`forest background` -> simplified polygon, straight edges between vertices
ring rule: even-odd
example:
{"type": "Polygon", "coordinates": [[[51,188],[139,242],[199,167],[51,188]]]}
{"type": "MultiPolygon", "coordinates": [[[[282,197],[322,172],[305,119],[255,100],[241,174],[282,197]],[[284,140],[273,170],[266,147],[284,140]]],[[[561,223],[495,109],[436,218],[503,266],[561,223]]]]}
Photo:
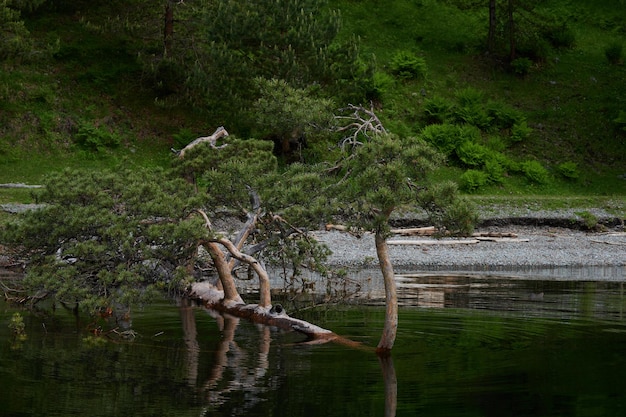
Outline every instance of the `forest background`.
{"type": "MultiPolygon", "coordinates": [[[[222,125],[239,137],[273,140],[281,161],[319,162],[343,137],[327,128],[349,103],[373,108],[387,129],[401,136],[420,136],[447,154],[448,164],[437,172],[437,178],[454,180],[477,201],[538,202],[545,206],[600,204],[623,216],[623,197],[626,193],[626,76],[622,49],[626,32],[626,11],[623,0],[592,2],[582,0],[516,1],[431,0],[318,2],[299,0],[270,2],[200,1],[169,2],[126,1],[4,0],[0,3],[3,38],[0,47],[0,182],[39,183],[44,175],[68,167],[112,168],[122,162],[139,166],[168,166],[172,147],[177,149],[222,125]]],[[[2,190],[0,202],[30,200],[28,190],[2,190]]]]}

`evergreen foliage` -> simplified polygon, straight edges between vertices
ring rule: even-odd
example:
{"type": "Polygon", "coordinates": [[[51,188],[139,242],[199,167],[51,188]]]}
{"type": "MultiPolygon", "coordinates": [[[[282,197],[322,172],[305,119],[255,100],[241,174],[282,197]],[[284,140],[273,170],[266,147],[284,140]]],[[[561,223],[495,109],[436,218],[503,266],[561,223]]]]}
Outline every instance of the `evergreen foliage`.
{"type": "Polygon", "coordinates": [[[285,80],[257,78],[257,84],[260,91],[259,98],[253,103],[253,112],[255,119],[255,130],[261,133],[262,137],[274,139],[281,148],[281,153],[295,153],[298,160],[303,160],[303,147],[319,142],[328,136],[334,122],[333,110],[335,106],[331,100],[313,97],[310,91],[292,87],[285,80]]]}
{"type": "Polygon", "coordinates": [[[406,79],[425,78],[427,73],[427,67],[425,59],[409,51],[398,51],[391,59],[390,66],[391,72],[398,77],[402,79],[406,79]]]}
{"type": "Polygon", "coordinates": [[[247,108],[256,97],[255,81],[259,78],[284,80],[287,84],[295,88],[307,88],[314,84],[330,89],[335,97],[357,96],[361,101],[366,91],[358,83],[371,78],[371,71],[365,63],[359,59],[356,39],[349,39],[341,43],[335,41],[341,25],[338,12],[329,8],[327,3],[311,0],[241,1],[229,0],[206,3],[202,9],[202,22],[196,35],[200,41],[194,50],[194,56],[187,57],[180,63],[188,67],[188,85],[194,95],[199,95],[204,104],[223,111],[222,116],[235,127],[245,123],[241,118],[243,108],[247,108]]]}
{"type": "Polygon", "coordinates": [[[33,46],[32,40],[28,31],[20,17],[20,11],[14,7],[14,2],[7,0],[0,0],[0,24],[2,28],[2,36],[0,39],[0,61],[20,56],[25,54],[30,51],[33,46]]]}
{"type": "Polygon", "coordinates": [[[195,252],[194,240],[199,238],[203,231],[198,220],[190,216],[193,205],[189,202],[193,192],[183,180],[169,178],[161,171],[121,168],[115,171],[68,170],[49,176],[43,189],[37,196],[37,201],[44,204],[42,208],[25,213],[21,218],[9,224],[3,232],[3,241],[20,249],[30,257],[28,272],[24,284],[31,293],[52,298],[70,306],[77,305],[90,312],[109,307],[125,311],[131,305],[146,300],[156,288],[179,289],[177,281],[182,275],[175,272],[187,267],[195,252]]]}
{"type": "Polygon", "coordinates": [[[449,181],[446,181],[434,184],[428,189],[418,194],[417,199],[418,205],[424,209],[428,215],[429,223],[433,225],[438,229],[440,234],[462,235],[467,236],[472,234],[475,225],[478,220],[476,209],[466,198],[461,197],[456,183],[449,181]]]}

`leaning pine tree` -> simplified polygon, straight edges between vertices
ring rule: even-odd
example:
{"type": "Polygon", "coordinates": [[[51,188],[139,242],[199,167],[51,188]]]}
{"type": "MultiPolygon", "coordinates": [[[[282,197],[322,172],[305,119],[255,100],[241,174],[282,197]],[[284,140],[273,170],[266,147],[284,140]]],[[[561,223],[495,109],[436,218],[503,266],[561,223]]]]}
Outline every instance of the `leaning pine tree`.
{"type": "MultiPolygon", "coordinates": [[[[421,198],[427,190],[426,175],[441,162],[440,156],[423,141],[413,138],[400,138],[385,131],[373,112],[356,107],[350,133],[342,143],[342,157],[334,164],[303,165],[294,164],[279,172],[270,142],[233,138],[222,127],[210,136],[196,139],[178,153],[170,170],[148,170],[137,167],[108,171],[69,171],[50,176],[37,198],[44,207],[25,213],[0,232],[1,242],[21,251],[27,262],[27,274],[19,298],[33,303],[46,299],[95,314],[112,314],[119,318],[129,315],[132,306],[147,301],[155,290],[187,292],[190,296],[203,299],[207,307],[304,333],[314,338],[343,341],[332,332],[288,316],[281,307],[272,305],[268,273],[265,264],[279,259],[292,261],[292,274],[298,274],[302,267],[322,268],[328,249],[317,243],[308,230],[318,227],[327,216],[340,215],[356,228],[373,232],[385,286],[387,307],[383,335],[377,349],[380,354],[389,353],[395,341],[398,309],[393,270],[386,243],[390,217],[395,210],[421,202],[426,203],[431,213],[446,212],[446,206],[457,207],[455,217],[471,218],[471,212],[459,210],[454,198],[421,198]],[[245,304],[237,289],[236,273],[244,268],[259,278],[259,304],[245,304]],[[207,279],[200,272],[211,270],[215,279],[207,279]]],[[[444,192],[450,193],[453,188],[441,187],[444,192]]],[[[455,225],[472,223],[456,221],[455,225]]]]}
{"type": "Polygon", "coordinates": [[[389,220],[394,211],[410,208],[422,203],[427,203],[425,208],[429,214],[453,212],[454,216],[446,218],[446,222],[439,222],[438,226],[443,227],[454,224],[454,233],[471,233],[475,219],[472,208],[466,204],[459,204],[459,198],[453,185],[442,187],[428,187],[428,175],[443,163],[443,157],[431,146],[421,139],[413,137],[400,137],[387,131],[373,111],[358,106],[350,106],[351,115],[342,119],[349,121],[343,130],[349,134],[342,141],[344,156],[331,172],[337,180],[330,190],[339,199],[345,218],[350,220],[354,228],[374,232],[376,251],[385,287],[386,301],[386,312],[383,333],[377,348],[378,354],[387,354],[392,348],[395,341],[398,323],[398,308],[395,279],[386,239],[390,232],[389,220]],[[439,191],[447,194],[445,198],[435,196],[439,191]],[[462,229],[458,228],[459,223],[463,225],[462,229]],[[431,196],[425,199],[424,195],[431,196]]]}

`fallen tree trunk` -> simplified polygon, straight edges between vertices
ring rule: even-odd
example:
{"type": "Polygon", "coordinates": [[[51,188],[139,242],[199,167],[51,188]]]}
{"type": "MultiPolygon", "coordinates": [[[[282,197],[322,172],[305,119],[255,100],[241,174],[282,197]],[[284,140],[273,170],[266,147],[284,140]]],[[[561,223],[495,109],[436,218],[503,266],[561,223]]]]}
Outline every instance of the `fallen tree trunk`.
{"type": "Polygon", "coordinates": [[[320,343],[333,342],[355,348],[366,349],[371,349],[358,342],[342,337],[331,331],[303,320],[289,316],[280,304],[267,307],[263,307],[257,304],[247,304],[230,300],[224,300],[224,293],[208,282],[197,282],[192,284],[188,294],[188,298],[201,302],[206,308],[237,317],[248,319],[256,323],[272,326],[289,331],[295,331],[306,335],[309,339],[308,343],[320,343]]]}

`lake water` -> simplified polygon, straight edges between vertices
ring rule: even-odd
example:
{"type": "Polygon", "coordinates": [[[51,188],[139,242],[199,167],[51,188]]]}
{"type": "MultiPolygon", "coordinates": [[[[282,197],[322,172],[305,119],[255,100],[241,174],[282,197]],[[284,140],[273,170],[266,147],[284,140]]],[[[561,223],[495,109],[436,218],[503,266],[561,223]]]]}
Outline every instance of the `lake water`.
{"type": "MultiPolygon", "coordinates": [[[[382,361],[370,350],[336,344],[306,345],[302,336],[215,315],[203,309],[164,300],[133,314],[133,328],[137,333],[132,342],[112,333],[114,341],[90,335],[95,325],[77,318],[64,309],[37,313],[21,312],[26,324],[26,341],[15,340],[9,326],[15,307],[0,303],[0,416],[462,416],[626,416],[626,303],[624,282],[569,281],[549,279],[407,274],[397,277],[401,292],[400,327],[392,358],[382,361]]],[[[336,305],[293,312],[290,302],[284,303],[291,315],[303,318],[370,347],[378,344],[384,311],[371,293],[364,305],[336,305]]]]}

